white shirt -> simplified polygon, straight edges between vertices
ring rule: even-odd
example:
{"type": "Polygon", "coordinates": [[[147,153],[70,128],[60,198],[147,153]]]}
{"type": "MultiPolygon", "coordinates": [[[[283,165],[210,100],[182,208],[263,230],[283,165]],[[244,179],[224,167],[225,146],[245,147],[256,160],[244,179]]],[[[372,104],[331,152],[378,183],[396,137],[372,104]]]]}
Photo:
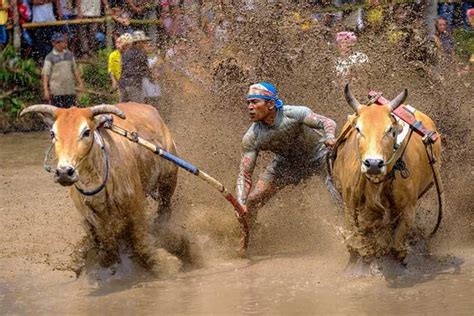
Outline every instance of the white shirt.
{"type": "Polygon", "coordinates": [[[361,52],[355,52],[349,56],[345,58],[338,57],[336,64],[336,72],[338,76],[347,76],[351,67],[358,64],[367,63],[369,60],[367,55],[361,52]]]}
{"type": "Polygon", "coordinates": [[[101,1],[99,0],[81,0],[81,6],[82,12],[84,17],[100,17],[101,15],[101,1]]]}

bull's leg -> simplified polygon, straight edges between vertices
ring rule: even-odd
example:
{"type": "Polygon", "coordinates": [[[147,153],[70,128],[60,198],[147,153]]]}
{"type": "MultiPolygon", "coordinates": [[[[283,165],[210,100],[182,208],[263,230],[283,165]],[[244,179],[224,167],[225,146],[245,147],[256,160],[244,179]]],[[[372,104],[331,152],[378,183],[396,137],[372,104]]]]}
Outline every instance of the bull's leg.
{"type": "Polygon", "coordinates": [[[176,187],[177,181],[177,177],[178,176],[174,175],[160,180],[158,191],[158,219],[159,223],[164,223],[168,222],[171,216],[171,199],[174,193],[176,187]]]}
{"type": "Polygon", "coordinates": [[[398,225],[395,230],[393,242],[393,248],[395,252],[396,257],[401,260],[404,260],[407,254],[407,235],[414,226],[415,221],[415,217],[416,205],[411,205],[413,206],[406,207],[400,217],[398,225]]]}
{"type": "Polygon", "coordinates": [[[144,212],[134,214],[132,221],[132,225],[131,236],[132,246],[136,255],[138,256],[145,267],[158,276],[174,275],[179,271],[182,265],[181,261],[163,248],[156,248],[157,244],[155,236],[151,232],[151,228],[152,224],[148,220],[144,212]]]}

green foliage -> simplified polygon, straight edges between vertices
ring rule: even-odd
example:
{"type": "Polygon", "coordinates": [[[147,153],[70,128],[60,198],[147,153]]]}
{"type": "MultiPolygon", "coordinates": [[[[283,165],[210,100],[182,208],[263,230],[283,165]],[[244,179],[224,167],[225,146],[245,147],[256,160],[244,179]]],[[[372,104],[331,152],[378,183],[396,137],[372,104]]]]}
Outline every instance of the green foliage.
{"type": "Polygon", "coordinates": [[[98,51],[98,54],[94,56],[83,66],[82,73],[83,79],[88,90],[97,93],[86,93],[79,97],[79,103],[83,106],[88,106],[93,104],[106,103],[113,103],[117,101],[115,97],[111,92],[111,83],[107,68],[108,64],[108,58],[112,50],[107,48],[98,51]]]}
{"type": "Polygon", "coordinates": [[[474,31],[471,30],[467,31],[461,28],[460,28],[453,31],[453,34],[455,41],[456,52],[458,56],[462,59],[469,59],[470,55],[474,53],[474,31]]]}
{"type": "Polygon", "coordinates": [[[22,59],[18,52],[11,46],[7,46],[0,54],[0,110],[8,114],[11,118],[15,118],[18,114],[25,106],[26,104],[38,99],[40,95],[40,74],[34,61],[30,59],[22,59]]]}

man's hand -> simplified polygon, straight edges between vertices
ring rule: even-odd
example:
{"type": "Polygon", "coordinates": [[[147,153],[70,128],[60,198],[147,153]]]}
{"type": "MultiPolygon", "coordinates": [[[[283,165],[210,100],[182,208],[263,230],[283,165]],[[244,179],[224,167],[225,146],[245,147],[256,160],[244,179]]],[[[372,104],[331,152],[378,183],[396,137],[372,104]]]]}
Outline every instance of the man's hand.
{"type": "Polygon", "coordinates": [[[247,216],[248,212],[247,206],[245,205],[241,204],[241,209],[243,213],[240,215],[244,217],[247,216]]]}
{"type": "Polygon", "coordinates": [[[334,149],[333,148],[336,142],[333,138],[326,140],[325,143],[326,147],[330,149],[334,149]]]}

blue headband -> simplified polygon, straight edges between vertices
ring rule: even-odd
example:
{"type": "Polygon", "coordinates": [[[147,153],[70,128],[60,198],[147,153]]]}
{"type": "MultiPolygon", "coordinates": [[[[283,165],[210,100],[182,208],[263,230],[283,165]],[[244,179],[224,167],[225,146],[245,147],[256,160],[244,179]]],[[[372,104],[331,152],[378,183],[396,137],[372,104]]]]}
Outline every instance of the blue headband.
{"type": "Polygon", "coordinates": [[[247,95],[247,99],[255,99],[274,100],[275,102],[275,106],[277,109],[281,108],[284,104],[283,100],[279,99],[277,95],[277,91],[275,87],[271,84],[266,82],[260,82],[257,84],[263,86],[266,90],[273,94],[271,95],[273,96],[255,94],[247,95]]]}

